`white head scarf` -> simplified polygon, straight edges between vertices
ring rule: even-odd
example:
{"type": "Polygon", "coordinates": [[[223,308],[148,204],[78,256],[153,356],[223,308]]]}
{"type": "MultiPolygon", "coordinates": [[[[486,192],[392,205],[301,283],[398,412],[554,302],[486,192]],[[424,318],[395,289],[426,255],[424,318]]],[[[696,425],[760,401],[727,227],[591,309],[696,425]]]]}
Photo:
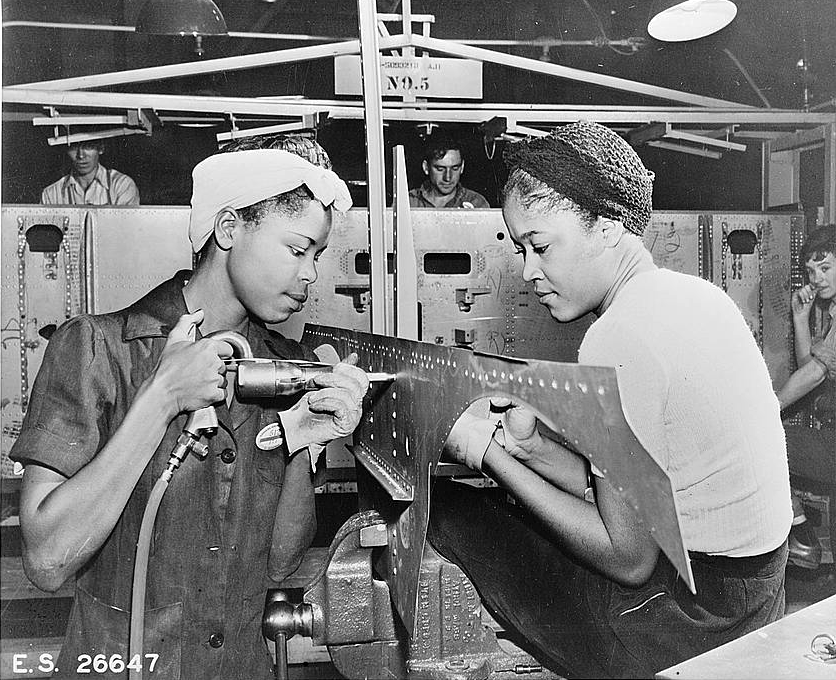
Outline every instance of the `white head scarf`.
{"type": "Polygon", "coordinates": [[[237,209],[252,205],[260,201],[305,185],[319,202],[327,208],[331,206],[340,211],[349,210],[352,202],[347,186],[333,171],[315,165],[297,155],[277,149],[255,149],[213,155],[198,163],[193,170],[193,186],[189,232],[189,236],[194,252],[198,252],[213,233],[215,217],[225,206],[237,209]]]}

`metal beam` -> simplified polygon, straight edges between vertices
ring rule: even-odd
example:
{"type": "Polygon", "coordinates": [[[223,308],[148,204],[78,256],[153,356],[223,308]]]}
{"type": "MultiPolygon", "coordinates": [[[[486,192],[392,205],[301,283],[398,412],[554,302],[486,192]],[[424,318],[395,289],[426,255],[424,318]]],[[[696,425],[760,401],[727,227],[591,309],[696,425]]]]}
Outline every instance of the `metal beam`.
{"type": "MultiPolygon", "coordinates": [[[[85,76],[30,83],[9,86],[10,89],[70,90],[112,86],[159,80],[171,78],[263,67],[286,63],[332,57],[347,54],[357,54],[360,50],[359,40],[350,40],[343,42],[309,46],[215,59],[128,70],[85,76]]],[[[380,49],[393,49],[406,46],[410,42],[403,36],[396,36],[380,41],[380,49]]]]}
{"type": "MultiPolygon", "coordinates": [[[[440,122],[460,122],[481,123],[494,116],[512,118],[520,124],[543,125],[589,120],[605,124],[644,124],[660,120],[678,124],[698,125],[752,124],[769,127],[784,126],[798,127],[831,124],[836,120],[835,113],[813,113],[797,110],[775,109],[704,109],[668,107],[617,107],[518,105],[500,103],[449,107],[435,104],[405,106],[399,102],[387,102],[382,114],[386,121],[440,122]]],[[[216,97],[104,92],[41,90],[6,87],[2,89],[2,102],[40,106],[71,107],[85,109],[99,108],[120,110],[144,108],[159,111],[199,112],[203,113],[290,117],[323,112],[334,118],[363,118],[362,102],[277,98],[216,97]]],[[[737,136],[750,134],[741,130],[737,136]]],[[[764,137],[771,137],[771,133],[763,132],[764,137]]]]}
{"type": "Polygon", "coordinates": [[[824,194],[823,201],[824,211],[823,220],[825,224],[830,224],[836,222],[836,123],[832,123],[824,127],[824,194]]]}
{"type": "MultiPolygon", "coordinates": [[[[49,22],[14,20],[1,23],[3,29],[21,27],[55,29],[134,33],[136,32],[135,26],[123,25],[49,22]]],[[[302,34],[241,32],[229,31],[225,37],[248,39],[265,39],[303,42],[305,41],[328,42],[341,41],[340,37],[302,34]]]]}
{"type": "Polygon", "coordinates": [[[121,115],[114,115],[85,115],[69,116],[35,117],[31,120],[33,126],[62,126],[95,125],[128,125],[128,118],[127,114],[121,115]]]}
{"type": "Polygon", "coordinates": [[[398,145],[393,148],[394,191],[393,204],[393,227],[395,263],[394,280],[394,331],[396,337],[411,340],[419,340],[418,297],[418,270],[414,244],[404,146],[398,145]]]}
{"type": "Polygon", "coordinates": [[[369,221],[371,312],[371,329],[374,334],[390,335],[389,320],[386,312],[387,252],[385,241],[385,186],[383,125],[379,49],[375,0],[358,0],[358,12],[360,36],[367,162],[369,221]]]}
{"type": "Polygon", "coordinates": [[[771,151],[776,152],[814,148],[823,145],[825,137],[825,128],[821,127],[792,133],[773,141],[771,151]]]}
{"type": "Polygon", "coordinates": [[[664,136],[668,129],[667,123],[663,122],[654,122],[631,131],[627,135],[627,140],[632,147],[640,146],[652,140],[657,140],[664,136]]]}
{"type": "Polygon", "coordinates": [[[705,157],[715,159],[719,159],[723,155],[719,152],[671,143],[660,141],[649,141],[646,145],[667,150],[705,157]]]}
{"type": "Polygon", "coordinates": [[[291,132],[306,129],[312,129],[315,125],[315,116],[308,116],[306,115],[296,122],[267,126],[261,126],[253,128],[241,129],[234,129],[228,132],[216,134],[216,138],[218,142],[240,139],[259,135],[291,132]]]}
{"type": "Polygon", "coordinates": [[[753,108],[740,103],[693,94],[634,81],[544,62],[538,60],[506,54],[482,48],[452,43],[448,41],[412,34],[411,43],[415,47],[507,66],[559,77],[618,90],[701,106],[714,107],[753,108]]]}
{"type": "Polygon", "coordinates": [[[667,124],[667,131],[664,136],[667,139],[671,139],[691,142],[708,146],[714,146],[725,149],[739,151],[746,151],[746,145],[697,134],[671,129],[669,124],[667,124]]]}
{"type": "Polygon", "coordinates": [[[244,97],[209,97],[157,94],[107,92],[36,90],[7,87],[2,90],[3,104],[14,103],[66,107],[115,109],[119,110],[143,108],[166,111],[217,113],[221,114],[286,116],[296,118],[301,115],[323,112],[342,113],[350,117],[362,117],[362,105],[335,101],[333,108],[322,105],[309,105],[300,100],[256,99],[244,97]]]}
{"type": "Polygon", "coordinates": [[[61,135],[56,135],[47,139],[49,146],[64,145],[69,145],[86,141],[135,135],[151,135],[150,130],[131,128],[121,128],[91,132],[85,132],[61,135]]]}

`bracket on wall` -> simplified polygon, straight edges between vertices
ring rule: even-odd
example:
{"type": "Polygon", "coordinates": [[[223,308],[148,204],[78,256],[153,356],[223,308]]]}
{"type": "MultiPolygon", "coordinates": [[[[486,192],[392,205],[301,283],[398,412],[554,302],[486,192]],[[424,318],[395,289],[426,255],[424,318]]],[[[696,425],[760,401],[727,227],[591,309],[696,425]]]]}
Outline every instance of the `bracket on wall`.
{"type": "MultiPolygon", "coordinates": [[[[553,433],[554,439],[589,459],[621,493],[691,590],[695,590],[689,559],[682,541],[674,493],[668,476],[642,447],[625,420],[621,405],[615,369],[549,361],[526,360],[476,353],[468,350],[316,325],[306,325],[302,342],[314,346],[329,342],[342,357],[356,351],[362,369],[397,374],[394,382],[372,387],[364,417],[355,433],[354,456],[379,484],[371,502],[387,521],[388,551],[382,573],[389,585],[395,607],[409,631],[415,630],[419,574],[429,514],[431,480],[452,425],[470,404],[482,398],[499,395],[527,404],[553,433]]],[[[370,501],[361,494],[361,507],[370,501]]]]}
{"type": "Polygon", "coordinates": [[[53,126],[53,135],[47,139],[49,146],[62,145],[69,145],[86,141],[132,135],[151,135],[154,126],[161,123],[153,109],[128,109],[124,115],[117,114],[83,115],[62,116],[55,107],[47,107],[48,117],[33,117],[32,122],[34,126],[53,126]],[[118,127],[91,130],[87,132],[70,133],[71,126],[107,126],[116,124],[118,127]],[[65,128],[65,134],[60,134],[60,128],[65,128]]]}
{"type": "Polygon", "coordinates": [[[637,128],[627,133],[626,137],[628,142],[635,147],[645,144],[649,146],[717,159],[722,157],[722,150],[746,151],[747,145],[719,138],[717,134],[728,137],[730,133],[730,127],[726,126],[715,132],[708,131],[703,133],[689,132],[674,129],[669,122],[655,122],[637,128]]]}
{"type": "Polygon", "coordinates": [[[231,128],[229,132],[217,133],[216,138],[218,143],[260,135],[291,132],[300,133],[306,132],[312,134],[318,127],[322,119],[327,117],[327,112],[317,112],[312,114],[302,114],[297,121],[273,125],[242,129],[238,127],[239,122],[233,113],[228,115],[231,128]]]}

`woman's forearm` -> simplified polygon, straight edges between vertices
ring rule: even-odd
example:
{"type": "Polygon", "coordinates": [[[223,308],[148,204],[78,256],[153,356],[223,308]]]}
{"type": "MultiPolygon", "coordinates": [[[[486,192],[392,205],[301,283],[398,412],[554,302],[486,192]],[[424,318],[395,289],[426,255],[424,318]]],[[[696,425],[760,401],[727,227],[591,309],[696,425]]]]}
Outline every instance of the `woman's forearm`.
{"type": "Polygon", "coordinates": [[[809,317],[793,316],[794,336],[794,348],[797,368],[801,367],[811,360],[811,353],[812,339],[809,327],[809,317]]]}
{"type": "Polygon", "coordinates": [[[597,570],[620,582],[630,585],[637,585],[647,579],[655,564],[657,549],[655,544],[620,497],[602,480],[599,484],[599,504],[590,503],[551,484],[533,470],[497,447],[491,447],[486,454],[482,468],[515,498],[520,505],[542,522],[553,539],[575,557],[597,570]],[[602,502],[604,513],[600,511],[602,502]]]}

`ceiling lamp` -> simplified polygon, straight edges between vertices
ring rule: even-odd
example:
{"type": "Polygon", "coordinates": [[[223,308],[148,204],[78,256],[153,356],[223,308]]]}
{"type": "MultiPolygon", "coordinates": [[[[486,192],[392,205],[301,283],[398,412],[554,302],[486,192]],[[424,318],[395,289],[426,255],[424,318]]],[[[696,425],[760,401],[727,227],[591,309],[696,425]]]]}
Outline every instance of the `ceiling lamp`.
{"type": "Polygon", "coordinates": [[[226,23],[220,10],[212,0],[147,0],[140,11],[136,21],[136,32],[150,34],[190,36],[228,35],[226,23]]]}
{"type": "Polygon", "coordinates": [[[647,28],[649,34],[655,39],[670,42],[678,42],[698,39],[717,32],[732,22],[737,12],[737,6],[730,0],[666,0],[652,5],[652,16],[647,28]]]}

